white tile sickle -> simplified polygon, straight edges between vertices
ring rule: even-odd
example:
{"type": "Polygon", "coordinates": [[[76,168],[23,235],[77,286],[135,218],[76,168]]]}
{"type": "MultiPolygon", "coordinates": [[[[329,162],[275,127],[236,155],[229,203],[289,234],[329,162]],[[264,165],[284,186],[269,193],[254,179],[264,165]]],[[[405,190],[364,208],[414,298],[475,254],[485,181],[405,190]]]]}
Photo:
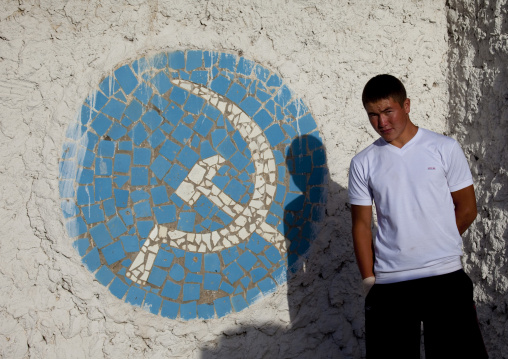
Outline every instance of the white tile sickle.
{"type": "Polygon", "coordinates": [[[156,224],[133,262],[127,271],[126,276],[136,283],[144,285],[148,278],[161,244],[165,243],[173,247],[192,252],[204,253],[218,251],[238,244],[248,239],[252,233],[256,233],[276,246],[282,254],[287,250],[289,243],[281,233],[276,228],[265,221],[276,192],[276,166],[274,156],[264,133],[257,123],[232,101],[202,85],[185,80],[175,79],[170,82],[202,98],[219,110],[239,132],[247,144],[252,154],[251,158],[254,163],[255,173],[251,175],[254,183],[254,192],[248,204],[239,204],[213,183],[212,179],[220,168],[226,161],[221,155],[215,155],[197,162],[175,192],[182,200],[190,206],[194,205],[201,195],[204,195],[220,209],[229,215],[234,220],[224,228],[205,233],[192,233],[176,230],[171,230],[165,226],[156,224]]]}

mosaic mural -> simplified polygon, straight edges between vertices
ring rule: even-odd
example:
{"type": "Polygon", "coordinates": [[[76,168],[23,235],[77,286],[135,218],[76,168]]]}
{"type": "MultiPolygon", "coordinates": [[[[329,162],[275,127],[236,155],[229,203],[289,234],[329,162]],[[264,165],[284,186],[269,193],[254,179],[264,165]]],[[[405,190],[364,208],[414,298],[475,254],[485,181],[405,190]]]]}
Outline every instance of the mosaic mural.
{"type": "Polygon", "coordinates": [[[84,264],[112,294],[127,302],[168,318],[188,320],[221,317],[235,311],[240,311],[285,283],[291,270],[297,270],[298,258],[306,253],[312,241],[315,224],[323,218],[327,175],[325,150],[320,140],[315,121],[302,101],[294,96],[278,75],[253,61],[227,53],[195,50],[161,53],[120,66],[104,79],[84,102],[75,121],[69,125],[59,167],[62,210],[68,232],[84,264]]]}

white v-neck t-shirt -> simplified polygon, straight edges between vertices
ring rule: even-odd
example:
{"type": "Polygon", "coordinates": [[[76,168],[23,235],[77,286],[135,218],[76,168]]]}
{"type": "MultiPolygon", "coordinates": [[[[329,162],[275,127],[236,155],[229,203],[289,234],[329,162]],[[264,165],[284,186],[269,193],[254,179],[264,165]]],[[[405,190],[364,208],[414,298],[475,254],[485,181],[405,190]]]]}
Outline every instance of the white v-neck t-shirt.
{"type": "Polygon", "coordinates": [[[401,148],[391,145],[381,138],[355,156],[351,162],[349,177],[349,199],[351,204],[369,206],[374,201],[377,213],[378,229],[374,242],[376,283],[391,283],[444,274],[461,269],[462,239],[457,229],[451,193],[469,186],[473,184],[472,177],[466,158],[458,143],[454,139],[423,129],[419,128],[415,136],[401,148]]]}

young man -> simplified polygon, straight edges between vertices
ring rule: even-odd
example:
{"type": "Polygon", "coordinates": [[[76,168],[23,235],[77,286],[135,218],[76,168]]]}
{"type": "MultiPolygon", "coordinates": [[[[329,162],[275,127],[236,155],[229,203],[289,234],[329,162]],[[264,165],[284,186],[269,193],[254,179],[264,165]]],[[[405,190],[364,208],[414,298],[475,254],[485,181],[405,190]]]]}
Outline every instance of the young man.
{"type": "Polygon", "coordinates": [[[420,358],[421,322],[423,326],[426,358],[488,358],[479,328],[473,298],[473,284],[461,266],[462,244],[461,234],[466,231],[477,215],[476,202],[472,178],[466,159],[458,143],[451,138],[414,126],[409,117],[410,103],[403,85],[398,79],[390,75],[378,75],[367,82],[362,95],[362,100],[372,126],[381,137],[354,157],[351,163],[349,178],[349,194],[352,216],[352,230],[356,257],[367,294],[365,302],[367,358],[420,358]],[[376,206],[378,226],[375,241],[372,240],[372,200],[376,206]]]}

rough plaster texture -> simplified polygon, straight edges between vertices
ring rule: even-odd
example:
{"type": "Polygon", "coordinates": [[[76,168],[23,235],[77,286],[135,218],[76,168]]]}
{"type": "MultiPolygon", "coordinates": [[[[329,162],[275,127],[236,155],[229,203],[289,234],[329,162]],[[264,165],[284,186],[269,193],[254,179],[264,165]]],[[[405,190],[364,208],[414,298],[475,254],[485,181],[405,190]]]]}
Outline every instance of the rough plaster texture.
{"type": "Polygon", "coordinates": [[[476,280],[480,319],[492,357],[508,357],[506,338],[507,277],[506,272],[506,179],[504,141],[506,110],[506,13],[504,1],[451,1],[449,10],[442,1],[231,1],[43,1],[29,2],[4,1],[0,6],[0,150],[1,215],[0,262],[0,356],[7,358],[121,358],[151,357],[156,358],[361,358],[364,352],[363,303],[349,232],[350,224],[346,193],[347,175],[350,158],[377,137],[368,125],[359,98],[364,83],[374,74],[387,72],[397,75],[406,83],[412,102],[412,118],[416,124],[435,131],[451,133],[463,142],[477,182],[481,216],[465,237],[466,267],[476,280]],[[58,164],[66,128],[89,91],[120,62],[127,62],[143,54],[182,49],[203,49],[237,52],[277,72],[309,107],[316,120],[327,151],[330,178],[327,216],[310,252],[305,269],[271,296],[240,312],[220,319],[187,322],[167,320],[121,302],[100,285],[81,263],[66,234],[60,210],[58,192],[58,164]]]}
{"type": "Polygon", "coordinates": [[[507,315],[508,311],[507,216],[508,185],[506,165],[507,161],[508,77],[507,67],[508,51],[508,16],[507,1],[451,1],[448,16],[448,27],[450,38],[449,63],[449,85],[450,107],[448,126],[450,133],[460,141],[469,160],[475,180],[479,214],[464,241],[466,254],[464,258],[465,268],[476,284],[475,291],[480,322],[483,328],[485,341],[492,358],[508,358],[508,328],[507,315]]]}

